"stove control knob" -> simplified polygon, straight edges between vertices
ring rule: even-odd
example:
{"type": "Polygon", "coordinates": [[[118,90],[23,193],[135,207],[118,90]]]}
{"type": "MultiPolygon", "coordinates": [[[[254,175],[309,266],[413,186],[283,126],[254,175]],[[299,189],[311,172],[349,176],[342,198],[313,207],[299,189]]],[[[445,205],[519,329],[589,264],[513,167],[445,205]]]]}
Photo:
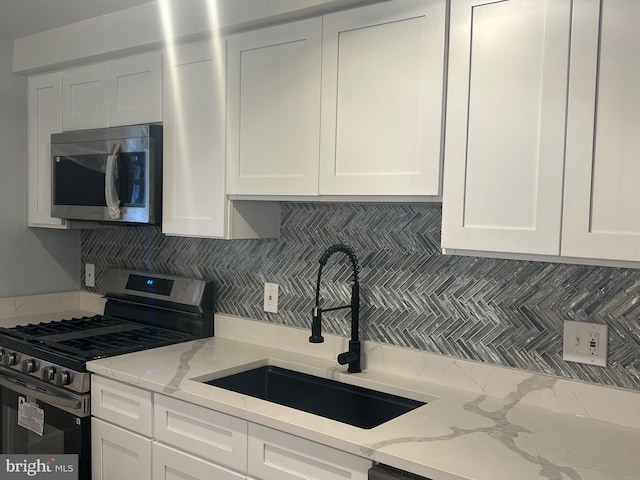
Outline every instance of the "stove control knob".
{"type": "Polygon", "coordinates": [[[6,367],[9,367],[15,365],[17,360],[16,355],[15,353],[5,352],[2,355],[2,365],[6,367]]]}
{"type": "Polygon", "coordinates": [[[27,359],[29,360],[24,360],[21,364],[21,369],[23,373],[28,374],[34,372],[36,369],[36,361],[33,359],[27,359]]]}
{"type": "Polygon", "coordinates": [[[41,370],[41,379],[47,382],[49,382],[53,380],[55,373],[55,368],[50,366],[46,367],[41,370]]]}
{"type": "Polygon", "coordinates": [[[53,382],[56,386],[62,386],[67,385],[70,383],[71,379],[70,373],[66,371],[63,371],[55,373],[54,377],[53,382]]]}

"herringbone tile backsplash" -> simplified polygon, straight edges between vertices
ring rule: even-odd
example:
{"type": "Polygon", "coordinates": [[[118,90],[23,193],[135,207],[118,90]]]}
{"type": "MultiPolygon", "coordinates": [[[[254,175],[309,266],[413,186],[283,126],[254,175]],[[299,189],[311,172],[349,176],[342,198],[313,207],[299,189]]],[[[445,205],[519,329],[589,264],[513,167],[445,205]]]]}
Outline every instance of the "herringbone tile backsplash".
{"type": "MultiPolygon", "coordinates": [[[[98,286],[105,267],[120,267],[202,278],[214,281],[217,289],[216,311],[291,326],[310,328],[319,256],[329,246],[338,242],[352,246],[358,256],[360,267],[361,299],[361,338],[463,358],[640,391],[640,270],[450,256],[440,254],[441,207],[432,205],[283,203],[280,239],[230,241],[163,236],[158,227],[126,227],[82,231],[82,264],[95,263],[98,286]],[[609,324],[609,367],[603,368],[562,361],[562,335],[564,319],[609,324]],[[279,314],[262,312],[263,282],[279,283],[279,314]]],[[[343,305],[349,298],[351,272],[342,254],[335,254],[323,271],[322,306],[343,305]]],[[[349,336],[350,323],[347,310],[324,314],[323,329],[327,332],[349,336]]]]}

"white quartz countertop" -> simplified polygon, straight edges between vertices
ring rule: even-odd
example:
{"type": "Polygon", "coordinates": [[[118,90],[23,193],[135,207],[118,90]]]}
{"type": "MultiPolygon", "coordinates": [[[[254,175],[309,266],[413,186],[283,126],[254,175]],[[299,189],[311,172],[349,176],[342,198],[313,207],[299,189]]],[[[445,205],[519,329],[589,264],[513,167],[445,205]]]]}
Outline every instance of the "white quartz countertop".
{"type": "Polygon", "coordinates": [[[527,376],[503,399],[368,369],[359,374],[346,374],[346,368],[333,361],[272,348],[216,337],[89,362],[88,367],[92,372],[164,395],[183,400],[270,427],[436,480],[527,480],[538,479],[561,480],[640,480],[640,430],[570,414],[555,412],[520,402],[525,396],[552,388],[554,378],[535,375],[527,376]],[[213,379],[265,363],[425,401],[426,405],[372,429],[366,430],[204,384],[200,380],[213,379]]]}

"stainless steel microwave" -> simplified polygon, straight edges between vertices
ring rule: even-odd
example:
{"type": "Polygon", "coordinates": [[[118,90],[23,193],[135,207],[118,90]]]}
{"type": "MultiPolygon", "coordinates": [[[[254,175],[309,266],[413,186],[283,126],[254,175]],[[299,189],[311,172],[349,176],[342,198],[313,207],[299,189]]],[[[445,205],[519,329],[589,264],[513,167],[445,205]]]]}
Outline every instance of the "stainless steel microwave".
{"type": "Polygon", "coordinates": [[[59,133],[51,135],[52,175],[52,216],[72,220],[156,224],[161,222],[162,188],[162,125],[146,124],[59,133]]]}

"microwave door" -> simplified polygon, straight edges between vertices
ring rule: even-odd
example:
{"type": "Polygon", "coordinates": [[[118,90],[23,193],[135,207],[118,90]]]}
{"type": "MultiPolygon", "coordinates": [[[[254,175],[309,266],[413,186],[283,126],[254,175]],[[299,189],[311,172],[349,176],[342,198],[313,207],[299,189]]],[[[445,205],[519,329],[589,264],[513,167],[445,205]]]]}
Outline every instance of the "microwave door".
{"type": "Polygon", "coordinates": [[[106,180],[105,175],[108,154],[95,150],[88,152],[56,152],[52,167],[52,215],[63,218],[82,220],[95,220],[99,221],[108,219],[105,191],[106,180]]]}

